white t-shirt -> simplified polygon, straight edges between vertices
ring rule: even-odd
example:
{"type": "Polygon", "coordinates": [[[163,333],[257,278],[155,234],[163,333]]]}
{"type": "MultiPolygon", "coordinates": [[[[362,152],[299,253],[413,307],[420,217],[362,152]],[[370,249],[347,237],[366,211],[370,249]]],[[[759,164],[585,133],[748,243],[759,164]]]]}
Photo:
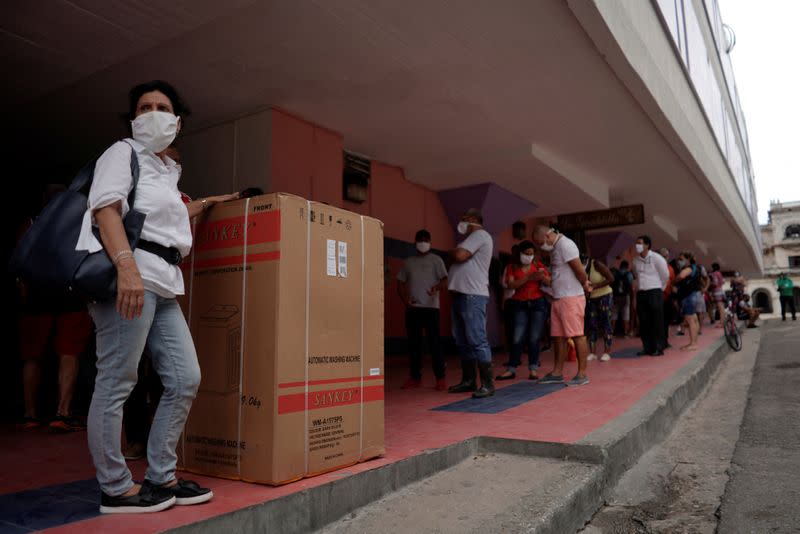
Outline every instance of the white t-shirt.
{"type": "Polygon", "coordinates": [[[458,247],[466,250],[473,254],[466,262],[453,264],[450,269],[449,276],[449,290],[466,294],[485,296],[489,297],[489,284],[488,277],[493,248],[493,241],[491,235],[483,229],[479,229],[472,232],[458,247]]]}
{"type": "MultiPolygon", "coordinates": [[[[132,145],[136,151],[140,170],[135,202],[135,209],[146,214],[140,239],[154,242],[166,247],[175,247],[184,257],[189,254],[192,244],[191,228],[187,210],[177,186],[181,173],[181,167],[168,157],[163,160],[136,140],[130,139],[113,144],[97,160],[92,186],[89,193],[87,211],[85,215],[76,249],[96,252],[102,249],[102,245],[91,230],[94,223],[93,212],[122,200],[122,216],[128,212],[127,197],[132,186],[130,160],[132,145]]],[[[133,254],[145,288],[165,298],[171,298],[184,293],[184,281],[180,267],[167,263],[163,258],[137,248],[133,254]]]]}
{"type": "Polygon", "coordinates": [[[576,244],[570,239],[563,235],[560,235],[551,252],[551,266],[552,280],[551,284],[554,298],[560,298],[576,296],[582,296],[585,294],[583,286],[576,276],[568,262],[579,258],[579,250],[576,244]]]}
{"type": "Polygon", "coordinates": [[[397,280],[407,284],[409,298],[413,307],[426,308],[439,308],[439,291],[431,295],[427,292],[448,275],[443,260],[436,254],[430,252],[423,255],[410,256],[406,259],[402,268],[397,275],[397,280]]]}

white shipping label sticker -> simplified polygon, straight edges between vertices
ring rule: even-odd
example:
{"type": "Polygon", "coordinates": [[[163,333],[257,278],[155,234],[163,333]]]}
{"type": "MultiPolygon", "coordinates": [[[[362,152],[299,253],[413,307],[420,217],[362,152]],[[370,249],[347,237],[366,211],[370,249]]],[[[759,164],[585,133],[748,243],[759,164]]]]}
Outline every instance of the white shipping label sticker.
{"type": "Polygon", "coordinates": [[[339,276],[345,278],[348,276],[347,261],[347,243],[339,241],[338,244],[338,270],[339,276]]]}
{"type": "Polygon", "coordinates": [[[372,376],[376,376],[380,375],[380,368],[371,368],[369,371],[369,375],[372,376]]]}
{"type": "Polygon", "coordinates": [[[327,276],[337,276],[336,259],[336,241],[328,238],[327,243],[327,276]]]}

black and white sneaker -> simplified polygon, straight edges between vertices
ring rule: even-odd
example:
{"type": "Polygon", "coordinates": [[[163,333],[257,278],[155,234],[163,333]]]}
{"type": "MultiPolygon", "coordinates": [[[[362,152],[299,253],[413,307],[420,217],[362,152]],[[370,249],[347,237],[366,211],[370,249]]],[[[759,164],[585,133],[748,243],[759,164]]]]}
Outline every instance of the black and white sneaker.
{"type": "Polygon", "coordinates": [[[175,505],[191,505],[205,503],[213,498],[213,493],[211,489],[201,487],[195,482],[190,480],[178,479],[177,484],[171,487],[165,487],[159,488],[170,492],[176,499],[175,505]]]}
{"type": "Polygon", "coordinates": [[[152,485],[144,481],[138,494],[126,497],[122,496],[113,497],[103,493],[101,495],[101,501],[100,512],[105,514],[122,513],[150,513],[163,511],[175,505],[177,500],[173,492],[152,485]]]}

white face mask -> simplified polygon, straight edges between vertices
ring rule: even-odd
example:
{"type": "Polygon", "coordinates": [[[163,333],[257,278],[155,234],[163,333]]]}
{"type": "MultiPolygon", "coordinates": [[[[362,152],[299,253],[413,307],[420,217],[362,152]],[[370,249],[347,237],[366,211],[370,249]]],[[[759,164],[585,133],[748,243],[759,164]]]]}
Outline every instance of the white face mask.
{"type": "Polygon", "coordinates": [[[469,227],[469,223],[465,221],[460,221],[457,226],[457,230],[459,234],[464,235],[466,234],[469,227]]]}
{"type": "Polygon", "coordinates": [[[520,256],[520,260],[523,265],[530,265],[535,257],[533,255],[529,255],[521,254],[520,256]]]}
{"type": "Polygon", "coordinates": [[[155,153],[159,153],[166,149],[174,140],[177,134],[180,118],[171,113],[159,111],[151,111],[138,116],[131,122],[133,138],[155,153]]]}
{"type": "Polygon", "coordinates": [[[421,253],[426,253],[430,250],[431,246],[432,245],[428,242],[417,242],[416,245],[417,250],[421,253]]]}
{"type": "Polygon", "coordinates": [[[540,248],[543,250],[548,252],[553,250],[554,247],[546,242],[543,244],[542,244],[540,248]]]}
{"type": "Polygon", "coordinates": [[[641,254],[644,250],[644,245],[642,244],[636,244],[635,247],[637,253],[641,254]]]}

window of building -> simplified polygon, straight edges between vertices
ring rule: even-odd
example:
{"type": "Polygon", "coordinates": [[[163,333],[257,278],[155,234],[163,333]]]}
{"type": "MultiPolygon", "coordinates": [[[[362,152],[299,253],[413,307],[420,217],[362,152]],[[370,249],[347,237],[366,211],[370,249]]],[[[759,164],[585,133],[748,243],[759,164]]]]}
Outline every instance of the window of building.
{"type": "Polygon", "coordinates": [[[800,224],[793,224],[786,227],[785,233],[785,238],[800,238],[800,224]]]}
{"type": "Polygon", "coordinates": [[[800,256],[789,256],[789,267],[792,268],[800,268],[800,256]]]}

